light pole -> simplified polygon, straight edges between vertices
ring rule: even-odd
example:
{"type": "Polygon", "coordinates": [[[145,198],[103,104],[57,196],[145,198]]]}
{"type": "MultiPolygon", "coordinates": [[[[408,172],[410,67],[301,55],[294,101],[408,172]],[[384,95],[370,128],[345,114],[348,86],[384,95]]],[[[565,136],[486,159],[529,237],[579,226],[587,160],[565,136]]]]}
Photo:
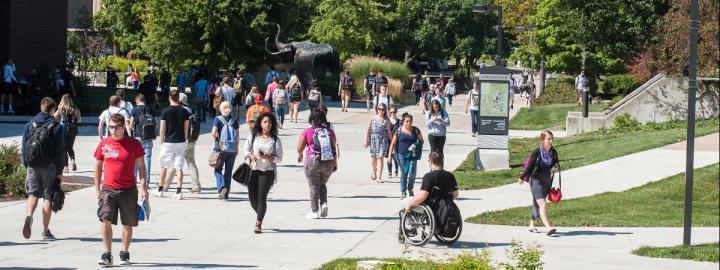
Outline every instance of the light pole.
{"type": "Polygon", "coordinates": [[[690,23],[689,69],[688,76],[689,74],[688,108],[688,112],[686,162],[685,189],[683,241],[683,246],[691,246],[692,213],[692,209],[694,162],[694,148],[695,126],[695,113],[697,82],[697,48],[698,26],[698,0],[691,0],[690,23]]]}
{"type": "Polygon", "coordinates": [[[535,43],[534,38],[536,27],[532,26],[519,26],[515,28],[518,33],[522,33],[526,31],[530,32],[531,36],[531,40],[530,43],[531,47],[530,66],[530,81],[531,85],[532,92],[529,96],[529,106],[528,110],[531,111],[533,110],[536,93],[537,88],[532,86],[535,86],[534,76],[535,70],[534,71],[535,48],[535,43]]]}
{"type": "Polygon", "coordinates": [[[495,58],[496,66],[502,66],[502,62],[501,58],[502,52],[502,38],[503,34],[502,25],[502,6],[490,5],[478,5],[480,4],[472,6],[472,13],[485,13],[495,11],[498,13],[497,20],[497,26],[496,24],[497,32],[496,53],[495,58]]]}

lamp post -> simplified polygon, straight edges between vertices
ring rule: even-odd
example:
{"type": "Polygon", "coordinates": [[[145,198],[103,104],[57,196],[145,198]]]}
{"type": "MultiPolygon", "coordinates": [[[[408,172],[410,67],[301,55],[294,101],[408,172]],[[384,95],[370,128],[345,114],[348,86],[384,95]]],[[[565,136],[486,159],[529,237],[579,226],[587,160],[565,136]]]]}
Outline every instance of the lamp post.
{"type": "Polygon", "coordinates": [[[689,86],[688,97],[688,114],[686,154],[685,194],[684,209],[683,242],[683,246],[691,246],[692,212],[694,153],[695,121],[695,113],[697,82],[697,49],[698,27],[698,0],[691,0],[690,23],[689,66],[689,78],[688,82],[689,86]]]}
{"type": "Polygon", "coordinates": [[[502,52],[502,38],[503,34],[502,25],[502,6],[497,5],[481,5],[474,5],[471,9],[473,13],[485,13],[490,12],[497,11],[498,14],[497,19],[497,23],[496,27],[497,32],[496,53],[495,58],[496,66],[502,66],[502,62],[501,58],[502,52]]]}

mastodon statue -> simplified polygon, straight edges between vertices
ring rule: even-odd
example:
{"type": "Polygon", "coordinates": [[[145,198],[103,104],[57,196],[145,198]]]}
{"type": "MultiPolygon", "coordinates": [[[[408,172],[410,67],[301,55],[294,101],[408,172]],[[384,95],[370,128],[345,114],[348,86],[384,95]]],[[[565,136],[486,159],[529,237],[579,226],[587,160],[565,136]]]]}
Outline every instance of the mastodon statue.
{"type": "Polygon", "coordinates": [[[309,41],[305,41],[285,43],[280,42],[279,39],[281,28],[279,24],[277,26],[278,30],[275,39],[275,43],[278,50],[277,52],[272,52],[268,49],[267,44],[269,37],[265,41],[265,49],[269,54],[278,55],[289,53],[292,59],[294,64],[298,70],[312,70],[316,76],[328,72],[336,74],[340,71],[339,54],[334,48],[327,44],[317,44],[309,41]]]}

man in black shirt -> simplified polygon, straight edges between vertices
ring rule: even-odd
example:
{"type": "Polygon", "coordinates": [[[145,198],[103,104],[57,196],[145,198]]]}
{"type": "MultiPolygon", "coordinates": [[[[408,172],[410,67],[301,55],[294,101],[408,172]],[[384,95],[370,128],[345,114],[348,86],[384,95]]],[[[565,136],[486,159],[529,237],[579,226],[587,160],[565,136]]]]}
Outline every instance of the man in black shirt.
{"type": "Polygon", "coordinates": [[[442,169],[443,159],[437,152],[431,152],[428,156],[429,166],[431,171],[424,175],[420,191],[413,197],[408,198],[405,204],[405,212],[409,211],[414,206],[437,199],[456,199],[459,195],[457,182],[453,174],[442,169]]]}
{"type": "Polygon", "coordinates": [[[162,197],[165,177],[167,173],[167,169],[172,166],[177,172],[178,181],[176,193],[172,197],[182,201],[182,195],[181,191],[183,179],[183,167],[185,162],[184,155],[189,127],[189,118],[190,114],[186,109],[182,107],[178,90],[170,90],[169,97],[170,106],[164,109],[161,114],[159,139],[161,144],[160,155],[161,170],[158,188],[154,193],[157,197],[162,197]]]}
{"type": "MultiPolygon", "coordinates": [[[[383,71],[382,69],[378,69],[377,74],[374,81],[373,92],[373,96],[378,96],[381,90],[380,89],[381,85],[387,85],[388,81],[387,77],[384,76],[383,71]]],[[[374,104],[375,107],[378,104],[374,104]]]]}
{"type": "Polygon", "coordinates": [[[138,89],[138,93],[143,94],[145,97],[146,101],[146,105],[151,106],[152,106],[157,103],[157,92],[150,78],[146,76],[143,82],[139,85],[138,89]]]}

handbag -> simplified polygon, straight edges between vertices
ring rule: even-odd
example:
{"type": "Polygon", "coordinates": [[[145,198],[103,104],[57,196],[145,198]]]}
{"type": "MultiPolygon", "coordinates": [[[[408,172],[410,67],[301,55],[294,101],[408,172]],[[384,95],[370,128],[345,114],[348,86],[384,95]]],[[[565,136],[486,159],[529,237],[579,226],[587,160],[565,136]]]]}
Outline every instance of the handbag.
{"type": "MultiPolygon", "coordinates": [[[[549,202],[558,202],[562,199],[561,184],[561,172],[562,171],[558,170],[558,183],[559,183],[558,187],[551,187],[548,197],[549,202]]],[[[558,169],[560,168],[558,163],[558,169]]]]}
{"type": "Polygon", "coordinates": [[[249,163],[245,162],[239,166],[235,171],[232,176],[233,180],[245,186],[247,186],[250,180],[252,173],[252,169],[249,163]]]}
{"type": "Polygon", "coordinates": [[[220,167],[221,163],[220,161],[222,150],[222,144],[219,143],[220,150],[218,151],[212,151],[208,159],[208,163],[211,168],[216,168],[220,167]]]}

